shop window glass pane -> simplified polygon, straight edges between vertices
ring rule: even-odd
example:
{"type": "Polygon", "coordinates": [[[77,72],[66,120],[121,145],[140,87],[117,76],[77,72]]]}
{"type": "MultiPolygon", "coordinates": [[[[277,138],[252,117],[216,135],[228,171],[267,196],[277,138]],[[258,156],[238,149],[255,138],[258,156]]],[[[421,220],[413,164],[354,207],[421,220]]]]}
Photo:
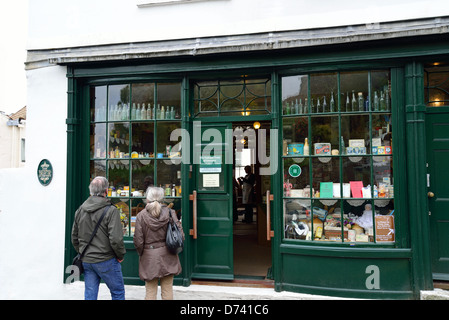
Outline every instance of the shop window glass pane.
{"type": "Polygon", "coordinates": [[[392,135],[391,114],[384,113],[386,114],[372,114],[372,145],[371,154],[392,154],[392,135]]]}
{"type": "Polygon", "coordinates": [[[310,159],[306,157],[304,158],[284,158],[283,173],[283,192],[285,197],[300,197],[309,198],[311,190],[310,189],[310,167],[309,163],[310,159]],[[295,171],[293,170],[298,170],[299,167],[300,172],[295,171]]]}
{"type": "Polygon", "coordinates": [[[370,136],[369,127],[369,114],[357,115],[343,115],[341,118],[341,147],[341,153],[348,155],[354,155],[369,154],[371,151],[369,147],[370,136]]]}
{"type": "Polygon", "coordinates": [[[133,123],[132,125],[131,154],[131,158],[143,158],[154,157],[154,122],[145,123],[133,123]]]}
{"type": "Polygon", "coordinates": [[[374,185],[377,189],[377,191],[374,195],[374,197],[383,198],[394,198],[393,181],[393,164],[391,156],[373,156],[373,173],[374,185]]]}
{"type": "Polygon", "coordinates": [[[387,111],[391,110],[391,87],[390,72],[386,70],[381,71],[371,71],[371,78],[371,111],[387,111]]]}
{"type": "MultiPolygon", "coordinates": [[[[171,134],[177,129],[181,129],[181,123],[178,121],[174,122],[170,121],[166,121],[162,122],[157,122],[157,152],[156,157],[158,158],[173,157],[177,157],[182,156],[176,152],[180,152],[174,148],[180,141],[171,141],[171,134]],[[173,152],[172,153],[172,148],[173,148],[173,152]]],[[[175,135],[176,138],[180,135],[175,135]]]]}
{"type": "Polygon", "coordinates": [[[108,179],[111,190],[115,190],[117,197],[130,197],[130,186],[129,179],[130,161],[125,159],[121,159],[119,160],[109,160],[108,165],[109,169],[108,170],[109,175],[108,179]]]}
{"type": "Polygon", "coordinates": [[[308,142],[311,148],[310,153],[312,155],[331,155],[332,149],[339,150],[339,120],[338,116],[312,116],[311,119],[311,126],[312,130],[311,141],[308,142]]]}
{"type": "Polygon", "coordinates": [[[133,235],[134,237],[136,218],[138,213],[145,209],[146,201],[146,199],[132,199],[130,200],[131,204],[131,211],[127,221],[129,221],[128,226],[131,238],[133,235]]]}
{"type": "Polygon", "coordinates": [[[287,239],[291,239],[310,240],[311,238],[312,231],[310,208],[311,206],[311,200],[305,199],[289,199],[284,201],[283,205],[284,217],[284,237],[287,239]]]}
{"type": "Polygon", "coordinates": [[[114,121],[129,120],[130,114],[130,109],[129,105],[130,99],[130,85],[109,85],[108,100],[109,109],[108,113],[109,117],[109,121],[114,121]]]}
{"type": "Polygon", "coordinates": [[[351,182],[361,182],[363,187],[367,187],[368,185],[372,185],[371,180],[371,164],[370,157],[364,156],[351,156],[342,158],[343,166],[342,170],[343,178],[343,197],[362,198],[362,194],[363,190],[359,190],[360,188],[360,184],[351,184],[351,182]],[[355,192],[357,187],[357,193],[355,192]]]}
{"type": "Polygon", "coordinates": [[[271,81],[264,81],[254,80],[254,83],[251,82],[251,80],[247,80],[246,89],[247,105],[246,109],[254,112],[259,109],[258,113],[262,114],[264,113],[271,112],[271,81]]]}
{"type": "Polygon", "coordinates": [[[304,146],[306,139],[308,136],[308,123],[309,121],[307,117],[290,117],[283,119],[283,155],[286,156],[287,155],[304,154],[304,146]]]}
{"type": "Polygon", "coordinates": [[[426,65],[425,69],[424,83],[424,87],[426,106],[431,107],[449,106],[449,68],[446,64],[438,63],[433,63],[426,65]]]}
{"type": "Polygon", "coordinates": [[[129,158],[129,123],[125,122],[126,123],[109,123],[109,133],[108,135],[109,139],[109,145],[108,149],[109,153],[109,158],[129,158]]]}
{"type": "Polygon", "coordinates": [[[132,169],[132,186],[133,196],[144,197],[146,193],[148,187],[155,186],[154,165],[154,160],[138,159],[134,159],[131,161],[132,169]]]}
{"type": "Polygon", "coordinates": [[[182,218],[181,203],[181,199],[179,198],[166,198],[165,201],[171,208],[175,211],[178,218],[180,221],[182,218]]]}
{"type": "Polygon", "coordinates": [[[111,200],[111,203],[116,206],[120,213],[120,217],[123,230],[123,235],[126,236],[130,236],[129,231],[130,233],[130,209],[129,211],[130,200],[125,198],[115,198],[111,200]]]}
{"type": "Polygon", "coordinates": [[[342,112],[361,112],[369,110],[369,104],[367,104],[368,90],[368,71],[363,71],[361,72],[342,72],[340,75],[340,89],[344,103],[341,104],[342,112]]]}
{"type": "Polygon", "coordinates": [[[291,76],[282,78],[282,107],[284,115],[297,114],[303,114],[308,113],[308,75],[299,75],[297,76],[291,76]]]}
{"type": "Polygon", "coordinates": [[[157,163],[157,185],[161,187],[165,190],[165,197],[175,197],[180,195],[181,175],[181,164],[173,164],[168,161],[164,160],[158,160],[157,163]]]}
{"type": "Polygon", "coordinates": [[[106,124],[104,123],[97,123],[99,124],[94,124],[90,126],[90,157],[93,158],[106,158],[106,124]]]}
{"type": "Polygon", "coordinates": [[[181,83],[158,83],[157,86],[157,104],[164,108],[165,114],[164,119],[181,119],[181,83]]]}
{"type": "Polygon", "coordinates": [[[100,161],[90,161],[90,180],[93,180],[95,177],[100,176],[106,177],[106,161],[104,160],[100,161]]]}
{"type": "Polygon", "coordinates": [[[348,242],[374,242],[373,214],[371,201],[358,199],[353,199],[349,200],[343,200],[344,210],[344,223],[348,231],[348,242]]]}
{"type": "MultiPolygon", "coordinates": [[[[313,194],[314,197],[325,198],[334,198],[334,183],[337,184],[335,188],[339,188],[340,178],[340,163],[339,158],[335,157],[316,157],[312,158],[312,162],[313,180],[312,184],[314,193],[313,194]]],[[[335,196],[339,197],[338,190],[335,190],[335,196]]]]}
{"type": "Polygon", "coordinates": [[[324,73],[325,74],[314,74],[310,76],[310,104],[312,108],[312,113],[333,112],[337,111],[335,99],[338,92],[337,73],[332,73],[328,74],[324,73]],[[332,106],[332,112],[331,109],[331,104],[332,106]]]}
{"type": "Polygon", "coordinates": [[[218,97],[219,93],[217,80],[216,81],[208,82],[195,83],[194,88],[194,111],[196,115],[203,116],[214,116],[218,115],[218,110],[219,106],[218,97]]]}
{"type": "Polygon", "coordinates": [[[154,119],[153,115],[154,107],[154,91],[155,85],[152,83],[145,83],[141,84],[132,84],[132,95],[131,118],[133,120],[141,120],[154,119]]]}
{"type": "Polygon", "coordinates": [[[333,200],[328,199],[324,200],[313,200],[313,210],[312,214],[313,218],[313,227],[310,225],[311,235],[311,239],[318,241],[343,241],[343,238],[347,238],[347,228],[341,224],[341,219],[340,200],[333,200]]]}
{"type": "Polygon", "coordinates": [[[106,113],[107,99],[106,101],[107,93],[107,86],[100,86],[96,87],[90,87],[90,109],[91,121],[93,122],[106,121],[106,113]]]}

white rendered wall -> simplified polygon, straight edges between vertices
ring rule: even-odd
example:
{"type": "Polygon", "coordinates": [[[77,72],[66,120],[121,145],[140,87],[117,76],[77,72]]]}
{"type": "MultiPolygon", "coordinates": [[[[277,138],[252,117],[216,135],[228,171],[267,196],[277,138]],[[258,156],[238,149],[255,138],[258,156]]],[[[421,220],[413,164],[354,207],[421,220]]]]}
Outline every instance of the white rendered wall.
{"type": "Polygon", "coordinates": [[[371,1],[349,0],[322,0],[318,1],[300,0],[218,0],[138,8],[136,3],[155,2],[142,0],[83,0],[71,1],[49,0],[31,0],[29,4],[30,19],[28,49],[55,48],[102,44],[190,38],[221,35],[230,35],[327,27],[424,18],[449,15],[449,4],[447,0],[383,0],[371,1]]]}
{"type": "Polygon", "coordinates": [[[40,69],[26,72],[28,81],[26,163],[25,168],[11,169],[0,169],[0,299],[58,299],[58,291],[62,290],[64,263],[66,189],[67,127],[65,123],[67,115],[67,89],[66,68],[57,66],[40,69]],[[52,182],[44,188],[37,179],[37,166],[42,159],[49,159],[53,166],[54,174],[52,182]]]}

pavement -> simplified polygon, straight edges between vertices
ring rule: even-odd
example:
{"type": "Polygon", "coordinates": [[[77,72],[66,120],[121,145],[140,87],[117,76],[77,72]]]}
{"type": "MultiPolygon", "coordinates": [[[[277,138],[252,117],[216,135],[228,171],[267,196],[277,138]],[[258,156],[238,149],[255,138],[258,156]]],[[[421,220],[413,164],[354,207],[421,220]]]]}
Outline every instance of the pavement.
{"type": "MultiPolygon", "coordinates": [[[[288,292],[287,291],[277,292],[271,288],[236,287],[232,286],[197,285],[193,284],[188,287],[178,286],[174,286],[174,300],[270,300],[354,300],[344,298],[316,295],[288,292]]],[[[78,281],[70,284],[63,284],[62,296],[57,299],[64,300],[84,300],[84,282],[78,281]]],[[[143,300],[145,295],[145,286],[125,285],[125,294],[126,300],[143,300]]],[[[421,300],[449,300],[449,291],[437,288],[432,291],[421,291],[421,300]]],[[[105,284],[101,283],[100,286],[98,300],[112,300],[109,291],[105,284]]],[[[160,289],[159,287],[158,300],[160,300],[160,289]]]]}

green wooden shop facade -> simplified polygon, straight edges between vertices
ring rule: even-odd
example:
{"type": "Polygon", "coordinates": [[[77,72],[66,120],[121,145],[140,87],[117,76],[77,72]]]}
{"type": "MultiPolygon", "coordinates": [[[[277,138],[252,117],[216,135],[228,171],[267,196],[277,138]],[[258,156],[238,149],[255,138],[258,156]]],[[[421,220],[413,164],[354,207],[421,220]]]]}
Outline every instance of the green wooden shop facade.
{"type": "MultiPolygon", "coordinates": [[[[258,200],[258,218],[264,221],[259,233],[271,251],[271,271],[269,276],[274,282],[274,290],[363,298],[417,299],[420,291],[432,289],[434,279],[449,280],[448,210],[444,203],[449,199],[448,176],[449,98],[444,78],[448,80],[449,43],[444,35],[369,41],[291,49],[271,49],[254,51],[118,61],[67,63],[68,95],[67,139],[68,143],[66,254],[65,264],[69,265],[75,253],[70,243],[70,232],[75,210],[88,196],[88,183],[94,175],[106,175],[114,187],[109,196],[122,209],[127,253],[122,266],[126,284],[142,284],[138,276],[138,257],[132,242],[133,218],[143,206],[145,188],[150,185],[169,187],[167,199],[181,215],[186,236],[185,247],[180,256],[183,271],[175,280],[175,285],[189,286],[196,279],[231,280],[235,278],[233,256],[233,164],[226,160],[233,151],[232,140],[225,134],[239,125],[260,122],[265,130],[266,152],[271,163],[255,167],[263,185],[258,200]],[[175,128],[179,134],[173,142],[169,138],[175,128]],[[209,135],[223,137],[213,143],[209,135]],[[266,222],[267,200],[271,214],[266,222]],[[260,174],[270,166],[270,174],[260,174]]],[[[263,137],[258,137],[258,149],[263,137]]]]}

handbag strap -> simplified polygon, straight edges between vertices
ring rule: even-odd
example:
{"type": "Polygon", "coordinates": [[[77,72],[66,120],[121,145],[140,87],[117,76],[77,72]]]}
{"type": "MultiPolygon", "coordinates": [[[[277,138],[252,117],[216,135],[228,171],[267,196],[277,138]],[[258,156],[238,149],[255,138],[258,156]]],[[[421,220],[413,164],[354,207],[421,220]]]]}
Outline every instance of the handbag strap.
{"type": "Polygon", "coordinates": [[[97,223],[89,241],[85,247],[82,254],[81,253],[80,258],[82,258],[87,249],[94,237],[106,213],[111,206],[112,205],[107,205],[109,206],[106,206],[103,212],[103,213],[97,223]]]}

